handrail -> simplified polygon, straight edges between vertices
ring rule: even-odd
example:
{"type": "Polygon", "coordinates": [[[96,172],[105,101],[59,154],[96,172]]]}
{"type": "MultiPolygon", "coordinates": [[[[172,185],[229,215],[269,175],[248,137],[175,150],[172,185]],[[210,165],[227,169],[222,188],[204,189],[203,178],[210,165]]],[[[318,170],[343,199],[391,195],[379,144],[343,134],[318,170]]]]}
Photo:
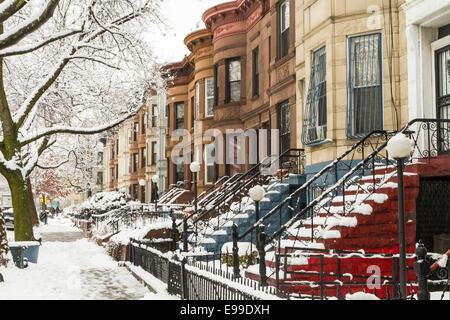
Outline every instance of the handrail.
{"type": "MultiPolygon", "coordinates": [[[[229,198],[229,194],[232,193],[233,195],[237,193],[236,192],[241,190],[243,186],[249,185],[249,181],[243,185],[242,185],[236,189],[231,189],[230,192],[224,193],[221,197],[219,201],[215,204],[214,208],[207,210],[193,222],[193,224],[197,223],[201,219],[214,210],[220,205],[224,203],[225,200],[229,198]]],[[[268,159],[270,159],[274,156],[268,156],[253,167],[239,178],[236,182],[240,182],[257,169],[257,173],[253,175],[249,180],[254,181],[252,180],[256,178],[256,177],[260,175],[260,166],[263,165],[267,166],[268,164],[264,162],[268,159]]],[[[304,152],[304,149],[297,148],[293,148],[287,150],[280,155],[273,161],[271,161],[269,166],[278,161],[284,157],[288,154],[293,151],[300,152],[304,152]]],[[[188,220],[198,213],[196,212],[192,213],[192,214],[185,218],[185,220],[188,220]]],[[[182,225],[180,223],[178,226],[182,225]]]]}
{"type": "MultiPolygon", "coordinates": [[[[244,238],[249,234],[254,231],[257,227],[261,225],[269,218],[275,214],[278,210],[292,201],[293,197],[297,196],[303,191],[304,191],[316,181],[322,177],[326,173],[328,174],[331,170],[335,170],[338,163],[346,158],[350,153],[354,151],[366,142],[370,138],[375,135],[379,135],[386,134],[388,131],[381,130],[377,130],[368,134],[362,139],[356,143],[339,157],[334,161],[325,167],[318,173],[301,186],[285,199],[270,211],[250,228],[237,238],[240,240],[244,238]]],[[[326,191],[323,195],[327,195],[326,191]]],[[[306,207],[309,208],[309,206],[306,207]]]]}
{"type": "Polygon", "coordinates": [[[204,200],[203,198],[208,195],[217,187],[219,186],[219,184],[221,185],[229,179],[231,179],[227,176],[223,176],[210,187],[206,190],[201,193],[197,198],[197,201],[200,202],[204,200]]]}
{"type": "MultiPolygon", "coordinates": [[[[379,131],[377,130],[367,135],[361,140],[348,150],[340,157],[303,185],[264,217],[254,224],[254,226],[238,237],[239,241],[251,232],[252,232],[273,214],[292,199],[292,197],[303,191],[322,175],[333,167],[350,153],[358,148],[375,135],[379,135],[381,134],[386,136],[386,141],[377,148],[368,156],[364,158],[353,168],[348,172],[338,181],[310,203],[306,207],[296,214],[287,222],[276,231],[272,236],[267,238],[266,243],[267,244],[279,236],[291,226],[293,225],[298,218],[302,216],[324,200],[329,194],[336,190],[356,172],[365,166],[369,161],[373,161],[378,154],[387,147],[388,142],[388,136],[396,134],[396,131],[379,131]]],[[[430,158],[433,153],[431,149],[432,142],[429,135],[430,123],[436,123],[436,130],[439,130],[439,124],[444,123],[450,125],[450,119],[430,119],[421,118],[412,120],[399,131],[399,133],[410,134],[415,133],[409,130],[412,125],[422,122],[427,123],[428,133],[428,150],[421,155],[430,158]]],[[[415,147],[417,147],[417,140],[415,140],[415,147]]]]}

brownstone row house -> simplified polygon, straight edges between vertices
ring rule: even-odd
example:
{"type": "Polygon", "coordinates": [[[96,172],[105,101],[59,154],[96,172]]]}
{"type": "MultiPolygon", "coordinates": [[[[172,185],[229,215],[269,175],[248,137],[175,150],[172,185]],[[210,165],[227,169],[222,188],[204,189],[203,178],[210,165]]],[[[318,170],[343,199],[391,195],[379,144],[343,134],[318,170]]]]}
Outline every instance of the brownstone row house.
{"type": "MultiPolygon", "coordinates": [[[[175,129],[184,128],[191,133],[191,154],[185,158],[197,161],[201,160],[202,166],[199,176],[199,185],[200,191],[211,185],[220,177],[229,176],[247,169],[259,159],[249,159],[249,153],[244,151],[245,161],[238,160],[239,149],[238,136],[240,130],[257,129],[280,129],[280,152],[296,146],[296,127],[295,46],[295,0],[277,1],[239,0],[221,4],[207,10],[203,15],[206,29],[193,32],[186,37],[185,43],[192,53],[181,62],[167,65],[164,69],[171,77],[168,86],[168,109],[170,113],[169,138],[175,129]],[[207,157],[214,157],[214,152],[209,152],[210,145],[200,136],[212,128],[223,134],[230,130],[236,131],[236,138],[231,134],[222,146],[224,157],[231,157],[229,161],[217,164],[207,157]],[[198,146],[203,146],[201,151],[198,146]]],[[[182,181],[188,189],[192,178],[188,164],[180,165],[173,163],[171,156],[172,149],[178,142],[171,141],[168,145],[169,177],[170,185],[182,181]]],[[[266,137],[269,146],[273,145],[269,133],[266,137]]],[[[267,155],[272,150],[265,150],[267,155]]]]}

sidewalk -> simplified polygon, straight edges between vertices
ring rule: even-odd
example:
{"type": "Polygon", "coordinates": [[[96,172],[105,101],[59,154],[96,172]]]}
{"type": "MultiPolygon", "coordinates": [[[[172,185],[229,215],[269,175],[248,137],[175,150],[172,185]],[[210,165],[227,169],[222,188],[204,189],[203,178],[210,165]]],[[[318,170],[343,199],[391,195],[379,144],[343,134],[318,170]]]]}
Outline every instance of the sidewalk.
{"type": "Polygon", "coordinates": [[[78,229],[72,227],[70,221],[65,219],[49,220],[49,224],[41,227],[37,230],[43,240],[39,255],[39,264],[31,264],[27,269],[21,270],[10,264],[8,268],[1,271],[5,279],[5,283],[0,284],[0,300],[16,299],[27,300],[66,300],[70,299],[81,300],[136,300],[144,298],[150,291],[135,279],[126,268],[121,267],[106,254],[104,248],[98,246],[94,243],[88,241],[78,229]]]}

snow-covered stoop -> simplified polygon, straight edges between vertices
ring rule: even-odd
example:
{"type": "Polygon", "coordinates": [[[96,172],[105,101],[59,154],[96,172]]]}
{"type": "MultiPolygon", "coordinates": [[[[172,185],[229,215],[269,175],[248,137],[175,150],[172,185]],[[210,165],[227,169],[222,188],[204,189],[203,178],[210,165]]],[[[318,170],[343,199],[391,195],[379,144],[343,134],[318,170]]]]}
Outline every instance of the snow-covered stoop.
{"type": "MultiPolygon", "coordinates": [[[[220,253],[224,244],[232,241],[232,227],[235,223],[238,227],[238,233],[241,234],[250,228],[256,222],[255,213],[255,203],[248,197],[244,197],[240,203],[236,202],[231,205],[228,213],[222,215],[218,218],[214,218],[199,226],[199,234],[197,240],[198,245],[206,251],[211,252],[220,253]]],[[[260,203],[260,217],[265,216],[270,210],[276,206],[290,194],[292,188],[296,189],[303,183],[305,179],[302,175],[291,174],[282,181],[276,178],[272,179],[268,185],[263,186],[266,192],[265,198],[260,203]]],[[[274,217],[268,220],[268,225],[267,234],[270,235],[279,227],[279,216],[274,214],[274,217]]],[[[288,208],[284,208],[285,212],[283,215],[283,223],[286,222],[289,216],[287,213],[288,208]]],[[[190,243],[195,242],[195,235],[190,235],[190,243]]],[[[256,239],[244,239],[243,241],[252,241],[255,245],[256,239]]]]}
{"type": "MultiPolygon", "coordinates": [[[[335,197],[329,207],[323,207],[313,219],[307,219],[299,221],[288,230],[289,238],[281,241],[281,248],[277,247],[266,255],[267,274],[269,278],[269,285],[276,286],[275,275],[275,252],[285,253],[289,247],[333,250],[340,250],[363,251],[369,253],[398,254],[398,180],[396,168],[391,167],[375,170],[376,183],[381,185],[375,193],[371,194],[366,191],[362,194],[355,195],[357,188],[350,189],[345,194],[345,203],[350,202],[354,210],[346,216],[342,216],[343,208],[343,196],[335,197]],[[311,235],[313,231],[315,238],[311,243],[311,235]]],[[[415,251],[416,240],[416,200],[419,194],[420,176],[450,174],[450,156],[446,155],[431,159],[431,164],[424,160],[405,167],[404,183],[405,187],[406,238],[407,255],[413,255],[415,251]]],[[[344,281],[363,282],[367,280],[350,277],[357,275],[371,276],[373,272],[369,267],[378,266],[382,276],[392,277],[392,259],[374,258],[370,259],[354,257],[341,260],[341,274],[348,274],[344,281]]],[[[308,257],[303,250],[288,250],[296,256],[286,264],[289,271],[320,272],[320,257],[308,257]]],[[[298,293],[306,295],[319,295],[320,287],[312,288],[308,285],[302,286],[287,286],[287,292],[298,293]]],[[[324,262],[324,273],[337,274],[337,259],[325,257],[324,262]]],[[[304,281],[319,282],[319,276],[307,275],[294,275],[285,279],[289,281],[304,281]]],[[[369,188],[373,183],[373,172],[368,176],[363,177],[358,183],[365,188],[369,188]]],[[[246,271],[246,277],[255,280],[259,279],[258,267],[254,266],[246,271]]],[[[352,292],[362,291],[374,293],[368,286],[351,286],[352,292]]],[[[328,296],[337,296],[337,285],[326,288],[328,296]]],[[[377,296],[381,298],[387,298],[386,287],[382,286],[381,290],[377,290],[377,296]]],[[[408,270],[407,276],[409,281],[417,281],[413,270],[408,270]]],[[[407,267],[413,267],[415,259],[410,257],[407,261],[407,267]]],[[[343,295],[350,293],[347,285],[342,288],[343,295]]],[[[324,281],[336,281],[336,277],[324,277],[324,281]]],[[[390,298],[393,293],[388,286],[390,298]]],[[[281,271],[279,279],[284,279],[281,271]]],[[[408,295],[412,290],[408,285],[408,295]]],[[[282,257],[281,264],[284,269],[282,257]]]]}

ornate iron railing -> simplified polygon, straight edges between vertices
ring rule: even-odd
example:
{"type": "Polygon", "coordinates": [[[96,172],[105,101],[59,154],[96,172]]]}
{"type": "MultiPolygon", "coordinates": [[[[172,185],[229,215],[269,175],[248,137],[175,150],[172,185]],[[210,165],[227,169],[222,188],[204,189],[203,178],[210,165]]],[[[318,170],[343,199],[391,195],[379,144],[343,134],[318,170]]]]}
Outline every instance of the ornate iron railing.
{"type": "MultiPolygon", "coordinates": [[[[370,199],[374,200],[376,192],[384,186],[396,173],[394,160],[390,159],[386,148],[389,140],[397,132],[375,131],[364,138],[354,145],[341,156],[322,170],[298,189],[241,235],[235,235],[233,241],[236,244],[252,232],[258,232],[257,239],[261,239],[260,235],[263,234],[263,245],[257,246],[265,251],[268,244],[272,251],[276,246],[281,247],[281,238],[290,236],[294,238],[293,247],[300,238],[309,238],[308,243],[303,243],[307,248],[308,244],[327,237],[327,229],[314,228],[315,224],[314,219],[321,214],[323,220],[320,224],[325,227],[330,219],[335,219],[331,226],[339,225],[351,213],[365,211],[364,202],[370,199]],[[270,236],[266,238],[264,231],[264,223],[267,219],[276,214],[283,215],[283,206],[289,206],[291,216],[287,223],[283,224],[270,236]],[[308,199],[306,207],[295,213],[292,204],[294,196],[299,196],[302,191],[308,199]],[[313,195],[314,187],[320,187],[321,193],[313,195]],[[311,226],[310,230],[301,227],[305,225],[311,226]],[[340,168],[345,173],[339,177],[340,168]]],[[[408,135],[413,143],[412,156],[405,162],[410,163],[429,163],[433,158],[443,154],[448,154],[450,149],[450,120],[428,119],[416,119],[407,124],[400,132],[408,135]]]]}
{"type": "MultiPolygon", "coordinates": [[[[276,173],[269,168],[279,168],[281,176],[281,182],[286,172],[297,173],[304,173],[304,149],[289,149],[277,157],[273,156],[266,158],[247,172],[236,177],[233,182],[228,185],[227,190],[219,195],[211,204],[199,212],[195,212],[184,219],[183,224],[184,241],[183,243],[187,248],[188,240],[188,232],[195,233],[195,240],[190,242],[196,246],[197,242],[199,223],[205,220],[209,220],[215,216],[217,220],[216,228],[219,229],[225,224],[232,219],[235,215],[229,217],[221,223],[219,217],[230,212],[230,207],[233,202],[241,202],[243,197],[248,196],[248,190],[257,183],[264,184],[270,175],[276,173]],[[188,227],[188,222],[193,219],[192,223],[188,227]]],[[[203,226],[204,233],[203,236],[207,236],[208,227],[212,227],[211,225],[203,226]]],[[[181,223],[177,226],[181,227],[181,223]]]]}
{"type": "Polygon", "coordinates": [[[255,282],[248,279],[235,278],[227,269],[222,270],[212,266],[212,263],[198,262],[195,256],[181,256],[164,254],[156,249],[152,248],[148,242],[130,239],[130,260],[135,266],[139,266],[163,282],[168,284],[168,294],[180,296],[184,300],[246,300],[277,299],[274,288],[264,288],[260,286],[255,282]]]}

